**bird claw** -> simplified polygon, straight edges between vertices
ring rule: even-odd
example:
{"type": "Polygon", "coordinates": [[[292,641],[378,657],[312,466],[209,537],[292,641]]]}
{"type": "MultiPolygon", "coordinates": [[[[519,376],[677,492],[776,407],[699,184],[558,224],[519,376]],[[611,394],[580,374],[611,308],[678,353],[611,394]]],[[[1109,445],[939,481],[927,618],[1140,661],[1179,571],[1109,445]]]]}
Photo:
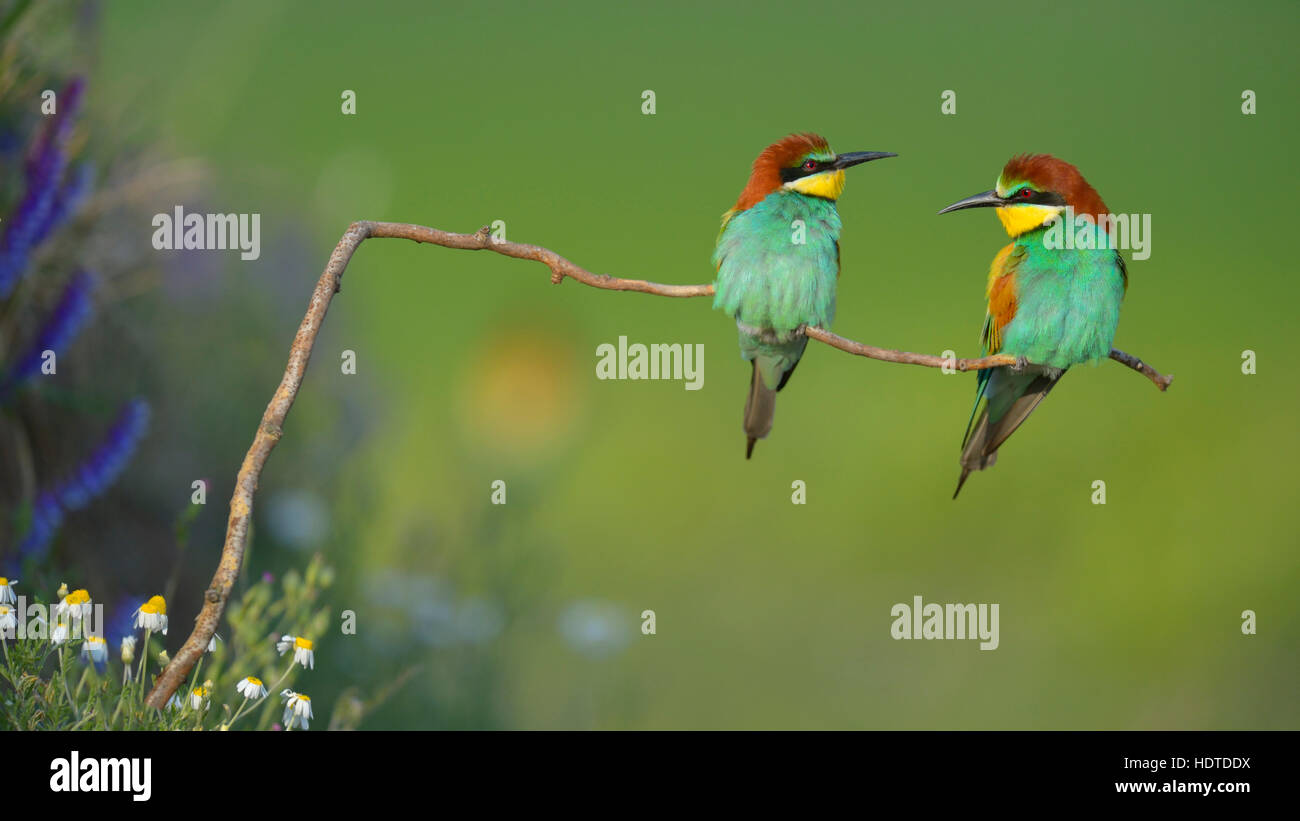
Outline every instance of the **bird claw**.
{"type": "Polygon", "coordinates": [[[1030,365],[1029,361],[1024,356],[1015,356],[1015,362],[1010,368],[1015,372],[1022,372],[1030,365]]]}

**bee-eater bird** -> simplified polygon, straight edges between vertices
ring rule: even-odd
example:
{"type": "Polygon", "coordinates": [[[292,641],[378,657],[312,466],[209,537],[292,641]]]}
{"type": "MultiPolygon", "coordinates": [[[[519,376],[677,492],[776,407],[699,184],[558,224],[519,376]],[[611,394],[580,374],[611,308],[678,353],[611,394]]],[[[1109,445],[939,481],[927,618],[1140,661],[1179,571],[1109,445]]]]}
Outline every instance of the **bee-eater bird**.
{"type": "Polygon", "coordinates": [[[835,205],[845,186],[845,168],[897,154],[868,151],[836,154],[823,137],[810,133],[791,135],[765,148],[753,163],[752,174],[734,206],[724,214],[713,258],[717,271],[714,307],[725,311],[736,319],[742,358],[751,362],[751,382],[742,422],[747,439],[746,458],[750,458],[756,440],[767,436],[773,424],[776,394],[787,384],[806,347],[805,325],[828,328],[833,319],[840,257],[839,244],[841,222],[835,205]]]}
{"type": "Polygon", "coordinates": [[[940,214],[968,208],[993,207],[1012,242],[998,252],[991,265],[987,286],[987,312],[982,334],[985,353],[1015,355],[1018,364],[979,371],[976,400],[962,445],[961,472],[954,500],[971,472],[993,466],[1000,446],[1026,419],[1070,367],[1109,356],[1128,282],[1125,264],[1097,219],[1109,213],[1100,196],[1073,165],[1047,154],[1014,156],[1004,167],[995,189],[971,196],[940,210],[940,214]],[[1068,205],[1076,216],[1091,215],[1091,225],[1064,225],[1064,231],[1096,231],[1093,240],[1059,248],[1048,242],[1048,225],[1065,212],[1068,205]],[[981,400],[985,404],[976,422],[981,400]]]}

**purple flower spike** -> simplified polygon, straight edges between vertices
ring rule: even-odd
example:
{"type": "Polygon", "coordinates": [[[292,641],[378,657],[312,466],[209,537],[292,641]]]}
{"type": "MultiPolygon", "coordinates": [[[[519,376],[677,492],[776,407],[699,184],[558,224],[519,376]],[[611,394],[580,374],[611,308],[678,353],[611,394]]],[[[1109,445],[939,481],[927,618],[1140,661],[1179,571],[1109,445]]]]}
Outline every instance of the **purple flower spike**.
{"type": "Polygon", "coordinates": [[[38,246],[56,229],[65,223],[76,213],[90,191],[93,178],[93,170],[88,163],[80,163],[71,171],[56,195],[42,225],[37,226],[33,247],[38,246]]]}
{"type": "Polygon", "coordinates": [[[34,505],[31,526],[19,544],[18,555],[39,557],[44,554],[62,522],[64,513],[79,510],[110,487],[130,461],[148,425],[150,413],[148,404],[143,399],[135,399],[125,405],[101,443],[72,475],[39,495],[34,505]]]}
{"type": "Polygon", "coordinates": [[[96,282],[89,273],[82,271],[74,275],[65,288],[59,302],[31,345],[18,360],[13,369],[0,380],[0,402],[4,401],[17,387],[40,371],[45,350],[50,350],[60,356],[85,324],[92,311],[92,294],[96,282]]]}
{"type": "Polygon", "coordinates": [[[72,209],[61,204],[66,193],[69,206],[75,207],[77,180],[70,181],[71,188],[60,185],[67,163],[66,144],[74,126],[84,87],[82,80],[76,78],[64,89],[58,110],[32,144],[28,154],[26,166],[26,189],[14,211],[4,223],[4,231],[0,238],[0,299],[7,298],[25,272],[31,252],[37,244],[50,234],[72,209]]]}
{"type": "Polygon", "coordinates": [[[32,518],[30,527],[18,546],[19,556],[42,555],[62,523],[63,514],[58,504],[56,496],[52,491],[42,491],[33,505],[32,518]]]}
{"type": "Polygon", "coordinates": [[[80,109],[85,87],[84,78],[74,77],[65,87],[58,99],[58,106],[56,112],[47,123],[45,128],[29,149],[26,165],[26,173],[29,183],[49,171],[51,159],[55,153],[62,153],[70,136],[80,109]]]}

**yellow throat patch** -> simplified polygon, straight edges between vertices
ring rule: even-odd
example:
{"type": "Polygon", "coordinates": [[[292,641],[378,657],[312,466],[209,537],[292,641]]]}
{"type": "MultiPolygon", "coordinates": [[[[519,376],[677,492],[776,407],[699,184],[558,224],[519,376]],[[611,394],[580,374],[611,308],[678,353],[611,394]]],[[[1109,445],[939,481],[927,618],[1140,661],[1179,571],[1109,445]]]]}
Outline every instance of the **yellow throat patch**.
{"type": "Polygon", "coordinates": [[[996,208],[997,215],[1009,236],[1014,237],[1039,227],[1062,213],[1063,207],[1044,205],[1033,205],[1028,204],[1000,207],[996,208]]]}
{"type": "Polygon", "coordinates": [[[845,173],[841,168],[836,170],[823,172],[800,178],[785,184],[785,188],[807,195],[820,197],[833,200],[837,200],[844,190],[845,184],[845,173]]]}

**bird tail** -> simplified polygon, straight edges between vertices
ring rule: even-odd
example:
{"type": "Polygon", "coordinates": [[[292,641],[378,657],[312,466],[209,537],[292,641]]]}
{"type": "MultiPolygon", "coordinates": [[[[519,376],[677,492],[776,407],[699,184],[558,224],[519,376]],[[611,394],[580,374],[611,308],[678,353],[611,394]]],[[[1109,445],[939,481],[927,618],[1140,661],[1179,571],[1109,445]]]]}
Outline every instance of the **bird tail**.
{"type": "Polygon", "coordinates": [[[756,359],[751,361],[752,367],[751,385],[745,406],[743,426],[747,437],[746,458],[750,459],[756,441],[767,436],[773,426],[777,389],[769,388],[766,384],[756,359]]]}
{"type": "Polygon", "coordinates": [[[982,414],[968,428],[960,460],[962,470],[957,487],[952,496],[955,500],[971,472],[988,468],[995,464],[999,447],[1026,419],[1056,384],[1063,372],[1055,370],[1045,371],[1007,372],[1007,368],[1000,368],[993,372],[983,371],[976,403],[977,409],[982,398],[987,397],[982,414]]]}

